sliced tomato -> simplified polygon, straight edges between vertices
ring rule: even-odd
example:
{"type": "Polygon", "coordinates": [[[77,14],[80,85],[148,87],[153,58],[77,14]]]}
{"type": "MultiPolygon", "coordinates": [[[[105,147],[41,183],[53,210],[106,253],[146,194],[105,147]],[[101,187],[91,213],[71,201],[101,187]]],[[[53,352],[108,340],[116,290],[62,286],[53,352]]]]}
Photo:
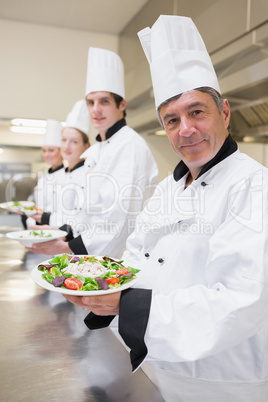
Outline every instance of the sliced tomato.
{"type": "Polygon", "coordinates": [[[65,287],[68,289],[72,290],[76,290],[80,289],[83,285],[83,284],[79,279],[75,278],[67,278],[64,282],[65,287]]]}
{"type": "Polygon", "coordinates": [[[114,278],[108,278],[104,280],[106,280],[108,284],[112,284],[113,285],[117,283],[119,283],[119,278],[112,277],[114,278]]]}
{"type": "Polygon", "coordinates": [[[122,268],[117,270],[114,272],[118,275],[126,274],[130,271],[126,268],[122,268]]]}

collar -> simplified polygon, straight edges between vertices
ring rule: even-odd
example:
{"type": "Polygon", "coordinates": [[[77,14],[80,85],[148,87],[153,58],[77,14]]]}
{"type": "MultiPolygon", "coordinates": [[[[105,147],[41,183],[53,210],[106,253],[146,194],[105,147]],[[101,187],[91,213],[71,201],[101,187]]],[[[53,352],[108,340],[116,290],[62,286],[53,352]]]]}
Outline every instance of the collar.
{"type": "MultiPolygon", "coordinates": [[[[122,118],[122,119],[118,121],[112,126],[107,130],[106,135],[106,140],[110,138],[123,127],[126,125],[126,121],[125,118],[122,118]]],[[[102,141],[101,138],[100,134],[98,134],[96,138],[96,141],[100,142],[102,141]]]]}
{"type": "Polygon", "coordinates": [[[71,172],[68,172],[68,168],[69,167],[65,168],[65,172],[68,173],[72,172],[77,169],[84,165],[85,161],[86,160],[82,160],[76,164],[70,171],[71,172]]]}
{"type": "MultiPolygon", "coordinates": [[[[198,178],[214,166],[229,156],[236,151],[238,147],[236,142],[232,139],[231,135],[229,135],[226,139],[224,143],[214,158],[211,159],[208,163],[204,165],[197,178],[196,179],[198,178]]],[[[178,165],[176,167],[173,173],[173,176],[175,181],[179,181],[189,170],[188,168],[183,161],[180,161],[178,165]]]]}
{"type": "Polygon", "coordinates": [[[65,167],[64,166],[62,163],[61,165],[54,169],[50,168],[49,167],[48,173],[51,174],[65,167]]]}

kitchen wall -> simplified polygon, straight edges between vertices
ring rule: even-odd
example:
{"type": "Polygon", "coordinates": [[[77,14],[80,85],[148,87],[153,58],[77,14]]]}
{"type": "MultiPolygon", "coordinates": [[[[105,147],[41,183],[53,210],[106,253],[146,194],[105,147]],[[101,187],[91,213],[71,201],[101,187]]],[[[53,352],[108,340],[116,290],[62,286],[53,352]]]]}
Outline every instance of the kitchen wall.
{"type": "MultiPolygon", "coordinates": [[[[192,17],[204,38],[208,49],[213,55],[223,46],[264,21],[267,17],[267,0],[197,0],[149,0],[145,7],[132,21],[120,36],[99,34],[89,32],[56,28],[16,22],[0,19],[0,86],[1,90],[0,105],[0,120],[14,117],[37,118],[45,119],[52,118],[64,121],[74,102],[84,96],[88,46],[102,47],[119,52],[124,62],[126,77],[126,93],[128,102],[127,119],[129,125],[136,128],[148,143],[158,163],[160,172],[159,176],[160,180],[170,173],[178,162],[178,158],[172,150],[167,137],[155,137],[150,130],[139,129],[156,118],[149,67],[137,37],[137,32],[147,26],[151,26],[160,14],[178,14],[192,17]]],[[[24,135],[11,133],[7,125],[0,124],[0,145],[7,147],[0,156],[0,163],[14,157],[17,162],[26,159],[31,161],[33,172],[41,165],[39,149],[42,144],[42,135],[24,135]],[[28,146],[26,154],[24,146],[28,146]]],[[[268,166],[268,149],[266,144],[252,144],[240,143],[240,149],[268,166]]],[[[92,144],[96,134],[95,130],[91,129],[90,137],[92,144]]]]}

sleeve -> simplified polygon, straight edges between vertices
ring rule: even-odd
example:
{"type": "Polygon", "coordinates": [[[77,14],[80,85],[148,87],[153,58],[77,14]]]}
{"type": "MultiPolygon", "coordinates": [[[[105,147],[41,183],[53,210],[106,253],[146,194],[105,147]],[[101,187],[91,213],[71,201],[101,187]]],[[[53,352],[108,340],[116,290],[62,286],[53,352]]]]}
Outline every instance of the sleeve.
{"type": "MultiPolygon", "coordinates": [[[[150,310],[151,296],[151,290],[141,289],[128,289],[123,291],[120,299],[119,318],[119,332],[126,344],[131,349],[130,353],[130,357],[133,370],[134,371],[138,368],[147,355],[147,348],[144,341],[144,337],[147,325],[150,310]]],[[[90,312],[84,321],[88,328],[92,330],[103,328],[109,326],[115,316],[98,316],[91,312],[90,312]]]]}
{"type": "MultiPolygon", "coordinates": [[[[178,278],[178,288],[169,292],[165,291],[160,294],[153,291],[148,322],[144,339],[150,358],[160,360],[172,362],[194,361],[220,353],[238,345],[252,337],[259,331],[267,320],[268,288],[268,252],[267,185],[268,181],[266,174],[260,182],[257,177],[251,178],[238,189],[236,193],[228,194],[229,203],[225,217],[221,224],[210,238],[206,263],[198,268],[204,270],[205,281],[190,279],[192,285],[180,287],[178,278]]],[[[142,247],[143,238],[137,234],[130,237],[128,244],[128,251],[123,255],[123,259],[129,258],[128,263],[131,258],[136,261],[142,247]]],[[[194,249],[189,249],[192,243],[187,241],[187,247],[176,243],[180,257],[178,263],[190,264],[185,256],[190,256],[197,268],[200,259],[194,249]]],[[[128,325],[131,325],[132,317],[128,317],[128,325]]],[[[174,271],[174,278],[179,274],[174,271]]]]}
{"type": "Polygon", "coordinates": [[[87,249],[86,249],[82,240],[81,236],[79,236],[72,239],[68,242],[68,244],[70,248],[73,252],[75,254],[88,254],[87,249]]]}
{"type": "Polygon", "coordinates": [[[147,355],[147,347],[144,340],[150,311],[152,291],[147,289],[136,289],[132,288],[122,292],[120,301],[119,318],[119,332],[126,345],[131,349],[130,353],[130,357],[133,370],[134,371],[138,368],[147,355]]]}

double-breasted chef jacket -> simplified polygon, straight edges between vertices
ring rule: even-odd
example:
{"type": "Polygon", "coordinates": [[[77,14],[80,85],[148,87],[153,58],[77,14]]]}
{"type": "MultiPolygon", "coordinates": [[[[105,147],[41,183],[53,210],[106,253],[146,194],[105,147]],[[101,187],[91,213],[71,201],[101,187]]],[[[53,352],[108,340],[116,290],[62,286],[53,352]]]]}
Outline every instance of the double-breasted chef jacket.
{"type": "MultiPolygon", "coordinates": [[[[41,174],[38,179],[37,184],[34,190],[34,198],[36,207],[44,211],[48,211],[58,213],[58,200],[60,196],[62,183],[64,178],[64,165],[62,164],[55,169],[49,168],[46,174],[41,174]]],[[[21,219],[22,219],[22,223],[25,229],[36,223],[34,219],[30,217],[28,217],[24,214],[21,219]]]]}
{"type": "MultiPolygon", "coordinates": [[[[145,202],[152,194],[158,182],[158,169],[156,163],[148,146],[141,136],[132,129],[126,125],[125,119],[121,119],[106,131],[106,141],[101,141],[100,136],[97,136],[97,142],[86,151],[83,175],[75,184],[76,197],[74,202],[75,207],[70,214],[63,215],[65,225],[60,227],[70,233],[67,239],[70,249],[76,254],[107,255],[114,257],[118,257],[124,248],[127,237],[134,229],[136,217],[143,207],[145,202]]],[[[52,216],[42,222],[53,225],[54,221],[52,216]]]]}
{"type": "MultiPolygon", "coordinates": [[[[160,183],[153,196],[137,219],[135,230],[127,240],[127,248],[122,257],[124,264],[141,269],[138,282],[133,288],[122,292],[120,303],[119,332],[130,351],[131,362],[134,370],[141,366],[162,394],[166,401],[205,402],[209,401],[254,402],[268,402],[268,281],[267,192],[268,180],[267,169],[237,149],[237,145],[229,136],[215,158],[205,166],[198,177],[185,189],[188,168],[180,161],[173,174],[160,183]]],[[[92,329],[110,324],[112,317],[99,317],[90,312],[85,321],[87,326],[92,329]]]]}

